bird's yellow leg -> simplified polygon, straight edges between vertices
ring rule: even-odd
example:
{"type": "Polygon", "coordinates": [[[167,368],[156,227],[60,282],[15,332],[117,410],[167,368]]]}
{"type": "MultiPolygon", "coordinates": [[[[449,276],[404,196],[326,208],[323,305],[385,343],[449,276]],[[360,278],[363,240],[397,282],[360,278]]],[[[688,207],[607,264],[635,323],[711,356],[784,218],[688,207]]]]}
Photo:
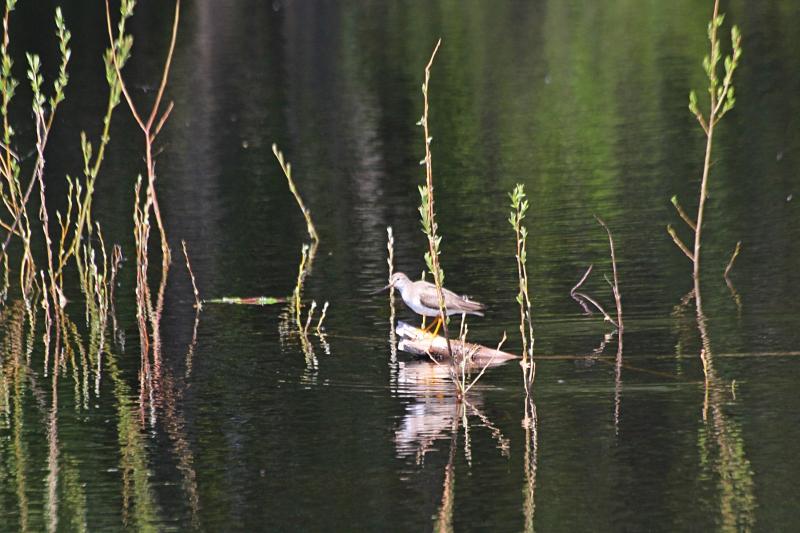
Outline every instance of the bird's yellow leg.
{"type": "MultiPolygon", "coordinates": [[[[423,324],[422,332],[425,333],[429,332],[438,321],[438,316],[436,319],[431,321],[431,323],[426,326],[423,324]]],[[[424,316],[423,319],[424,321],[424,316]]]]}
{"type": "Polygon", "coordinates": [[[441,317],[437,317],[436,320],[436,326],[435,328],[432,336],[435,337],[436,337],[440,328],[442,324],[442,322],[441,317]]]}

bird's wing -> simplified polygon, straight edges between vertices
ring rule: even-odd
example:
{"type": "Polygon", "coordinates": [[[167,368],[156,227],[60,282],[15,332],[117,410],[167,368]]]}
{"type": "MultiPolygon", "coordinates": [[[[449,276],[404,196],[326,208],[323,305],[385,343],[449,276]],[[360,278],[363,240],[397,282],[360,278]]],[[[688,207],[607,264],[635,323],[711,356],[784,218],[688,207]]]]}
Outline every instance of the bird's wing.
{"type": "MultiPolygon", "coordinates": [[[[433,309],[439,309],[439,303],[437,291],[435,285],[429,284],[419,291],[420,303],[424,306],[433,309]]],[[[450,292],[446,290],[448,289],[443,289],[443,293],[450,292]]],[[[446,300],[446,294],[445,296],[445,302],[446,300]]]]}
{"type": "MultiPolygon", "coordinates": [[[[469,306],[470,310],[479,310],[484,307],[477,302],[471,302],[465,301],[462,297],[444,287],[442,291],[445,302],[445,306],[451,310],[465,305],[469,306]]],[[[435,285],[429,285],[420,291],[420,301],[424,306],[435,309],[439,309],[439,301],[435,285]]]]}

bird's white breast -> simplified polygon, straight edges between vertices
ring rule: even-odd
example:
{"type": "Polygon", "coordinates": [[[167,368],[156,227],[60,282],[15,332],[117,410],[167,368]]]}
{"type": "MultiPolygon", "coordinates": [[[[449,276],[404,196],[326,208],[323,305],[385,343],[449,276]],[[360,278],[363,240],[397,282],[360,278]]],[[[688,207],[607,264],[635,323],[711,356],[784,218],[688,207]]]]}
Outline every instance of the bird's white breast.
{"type": "Polygon", "coordinates": [[[432,310],[422,305],[418,294],[413,296],[409,294],[407,294],[413,291],[405,291],[401,292],[401,296],[406,304],[416,313],[425,316],[438,316],[438,310],[432,310]]]}

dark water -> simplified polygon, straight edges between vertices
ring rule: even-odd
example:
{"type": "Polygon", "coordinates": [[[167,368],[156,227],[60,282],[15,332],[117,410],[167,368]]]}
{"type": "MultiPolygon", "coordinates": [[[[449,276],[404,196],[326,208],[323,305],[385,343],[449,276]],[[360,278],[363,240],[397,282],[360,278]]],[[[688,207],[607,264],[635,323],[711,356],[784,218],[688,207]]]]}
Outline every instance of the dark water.
{"type": "MultiPolygon", "coordinates": [[[[123,105],[114,117],[111,144],[97,184],[95,213],[109,243],[120,242],[127,258],[117,292],[117,315],[124,339],[113,342],[99,375],[75,359],[56,381],[44,373],[41,312],[33,331],[20,302],[11,298],[3,308],[0,398],[0,530],[413,530],[568,531],[791,530],[800,519],[799,333],[800,4],[793,1],[722,2],[728,19],[742,27],[745,53],[735,79],[737,106],[718,126],[703,244],[705,331],[713,349],[714,387],[704,388],[701,337],[693,305],[679,306],[691,285],[691,267],[664,230],[671,223],[689,240],[669,201],[674,194],[694,212],[705,138],[686,108],[689,87],[702,91],[709,2],[551,1],[531,2],[185,2],[168,95],[176,107],[158,143],[159,196],[174,257],[166,287],[160,363],[143,398],[135,314],[132,206],[134,177],[143,170],[141,136],[123,105]],[[535,425],[529,424],[518,364],[492,368],[459,405],[441,368],[390,350],[388,299],[368,293],[386,283],[386,226],[394,227],[396,267],[415,276],[424,268],[417,186],[424,180],[420,85],[424,65],[438,36],[444,38],[431,80],[431,122],[436,198],[448,286],[489,304],[487,318],[470,320],[471,339],[491,345],[507,330],[509,351],[519,351],[513,231],[507,222],[507,194],[517,182],[524,184],[531,200],[529,258],[536,338],[535,425]],[[180,238],[187,241],[202,297],[288,295],[293,288],[306,227],[269,148],[274,141],[284,150],[322,238],[303,298],[330,302],[324,337],[311,334],[310,351],[286,320],[284,307],[205,305],[196,330],[191,287],[180,252],[180,238]],[[603,275],[611,273],[607,239],[594,214],[605,219],[615,236],[626,324],[622,365],[617,366],[617,337],[601,344],[612,328],[597,315],[587,318],[568,293],[590,263],[595,271],[584,289],[610,308],[614,305],[603,275]],[[738,239],[744,244],[727,287],[721,273],[738,239]]],[[[79,130],[97,137],[106,96],[100,55],[105,45],[101,6],[74,2],[64,13],[74,35],[71,80],[49,149],[47,177],[51,202],[59,203],[65,173],[80,174],[79,130]]],[[[169,34],[171,10],[160,4],[141,6],[133,21],[134,57],[126,72],[138,102],[152,99],[169,34]]],[[[47,66],[56,64],[50,4],[22,1],[11,19],[17,78],[24,79],[22,48],[40,52],[47,66]]],[[[67,311],[87,343],[80,290],[72,283],[67,311]]],[[[17,111],[20,151],[25,153],[33,131],[23,107],[17,111]]],[[[154,290],[159,278],[157,257],[150,272],[154,290]]],[[[416,319],[401,305],[398,318],[416,319]]]]}

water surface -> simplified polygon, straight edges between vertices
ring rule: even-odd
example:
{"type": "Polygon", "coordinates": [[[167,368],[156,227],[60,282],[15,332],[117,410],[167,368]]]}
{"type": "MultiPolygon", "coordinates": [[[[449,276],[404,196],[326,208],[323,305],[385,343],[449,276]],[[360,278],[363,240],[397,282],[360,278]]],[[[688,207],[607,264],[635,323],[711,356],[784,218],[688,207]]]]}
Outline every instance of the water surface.
{"type": "MultiPolygon", "coordinates": [[[[797,168],[800,161],[800,10],[794,1],[723,2],[728,19],[742,27],[745,53],[736,76],[737,106],[718,127],[703,243],[704,304],[715,379],[710,392],[704,386],[700,332],[693,306],[680,306],[691,286],[691,266],[664,231],[669,223],[690,239],[669,201],[674,194],[693,212],[702,168],[704,135],[686,109],[689,88],[703,92],[702,59],[710,2],[555,1],[527,2],[185,2],[168,96],[176,106],[158,144],[159,196],[173,253],[161,323],[162,355],[147,395],[142,395],[134,297],[133,182],[142,169],[142,137],[123,105],[114,117],[111,145],[98,181],[95,212],[108,242],[119,242],[127,257],[116,292],[119,328],[99,375],[79,363],[67,365],[57,380],[45,372],[41,311],[33,330],[21,301],[10,299],[0,311],[0,530],[78,530],[494,530],[786,530],[800,519],[797,475],[800,284],[797,168]],[[420,84],[425,63],[438,36],[444,38],[431,79],[431,125],[437,209],[447,285],[490,306],[486,318],[470,320],[471,339],[493,346],[506,330],[508,351],[519,352],[513,232],[507,221],[507,192],[524,183],[531,201],[529,259],[536,337],[535,424],[528,422],[519,366],[513,362],[490,370],[461,405],[441,368],[391,349],[388,298],[369,294],[386,280],[386,226],[394,228],[396,268],[416,276],[424,267],[417,187],[424,180],[420,84]],[[202,297],[291,294],[306,228],[269,147],[275,141],[284,150],[322,239],[303,299],[330,302],[324,338],[312,333],[306,346],[286,319],[285,307],[205,305],[196,326],[191,285],[180,255],[180,239],[186,239],[202,297]],[[612,328],[598,315],[586,317],[568,293],[590,263],[595,267],[584,289],[610,308],[608,241],[592,215],[603,217],[615,235],[626,326],[621,365],[612,328]],[[727,287],[721,272],[738,240],[744,245],[727,287]]],[[[101,7],[73,1],[64,14],[74,34],[71,84],[52,139],[46,177],[51,198],[58,204],[65,173],[80,173],[79,130],[97,135],[106,94],[100,55],[105,45],[101,7]]],[[[141,5],[131,25],[136,41],[127,74],[138,102],[152,98],[168,37],[171,11],[165,6],[141,5]]],[[[22,49],[37,50],[51,66],[56,60],[49,3],[21,2],[11,21],[19,78],[24,80],[22,49]]],[[[73,283],[68,312],[87,343],[80,290],[73,283]]],[[[19,128],[20,153],[27,152],[32,129],[19,128]]],[[[400,304],[398,318],[417,320],[400,304]]],[[[160,280],[155,257],[150,282],[160,280]]]]}

